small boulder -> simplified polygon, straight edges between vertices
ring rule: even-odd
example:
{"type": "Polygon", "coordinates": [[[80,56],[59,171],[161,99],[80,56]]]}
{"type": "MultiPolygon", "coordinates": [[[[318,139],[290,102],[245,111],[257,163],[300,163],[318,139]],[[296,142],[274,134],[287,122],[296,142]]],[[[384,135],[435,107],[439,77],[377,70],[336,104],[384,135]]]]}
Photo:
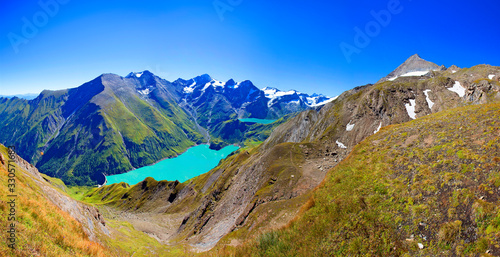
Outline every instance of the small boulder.
{"type": "Polygon", "coordinates": [[[2,154],[1,152],[0,155],[0,163],[1,161],[2,165],[5,165],[5,160],[3,155],[2,154]]]}

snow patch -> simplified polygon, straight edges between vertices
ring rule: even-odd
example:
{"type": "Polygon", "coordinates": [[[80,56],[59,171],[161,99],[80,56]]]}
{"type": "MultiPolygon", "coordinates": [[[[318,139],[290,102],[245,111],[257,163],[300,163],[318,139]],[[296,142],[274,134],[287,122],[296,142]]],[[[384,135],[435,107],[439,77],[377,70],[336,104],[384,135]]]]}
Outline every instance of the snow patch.
{"type": "Polygon", "coordinates": [[[432,110],[432,107],[434,104],[429,97],[429,92],[430,92],[432,91],[428,89],[423,91],[426,97],[426,100],[428,104],[430,110],[431,108],[432,110]]]}
{"type": "Polygon", "coordinates": [[[411,119],[416,119],[416,115],[415,111],[416,103],[415,99],[409,99],[410,103],[411,104],[405,104],[406,109],[408,114],[411,119]]]}
{"type": "MultiPolygon", "coordinates": [[[[403,77],[418,76],[422,76],[427,74],[431,71],[412,71],[414,72],[409,72],[402,75],[393,77],[388,79],[389,81],[393,81],[399,77],[403,77]]],[[[433,70],[436,71],[438,70],[433,70]]]]}
{"type": "Polygon", "coordinates": [[[355,125],[356,124],[351,124],[350,125],[351,121],[347,124],[346,129],[346,131],[352,131],[355,125]]]}
{"type": "Polygon", "coordinates": [[[424,247],[425,246],[421,243],[419,243],[417,244],[420,249],[423,249],[424,247]]]}
{"type": "Polygon", "coordinates": [[[224,87],[225,83],[221,82],[222,81],[213,80],[212,83],[213,86],[216,87],[224,87]]]}
{"type": "Polygon", "coordinates": [[[449,90],[456,93],[461,97],[465,96],[465,88],[461,85],[459,81],[456,81],[453,87],[451,88],[446,88],[449,90]]]}
{"type": "Polygon", "coordinates": [[[281,91],[275,88],[272,88],[267,87],[262,89],[263,92],[264,90],[265,97],[270,99],[268,102],[268,107],[272,106],[272,105],[277,98],[287,95],[292,95],[298,92],[294,90],[286,91],[281,91]]]}
{"type": "Polygon", "coordinates": [[[224,87],[225,83],[212,79],[211,81],[205,84],[202,90],[204,91],[209,87],[211,86],[215,88],[218,87],[224,87]]]}
{"type": "Polygon", "coordinates": [[[491,80],[496,76],[492,74],[487,77],[491,80]]]}
{"type": "Polygon", "coordinates": [[[274,97],[279,97],[287,95],[292,95],[296,93],[296,91],[292,90],[290,91],[285,91],[287,92],[281,91],[279,91],[274,94],[274,97]]]}
{"type": "Polygon", "coordinates": [[[148,88],[147,88],[143,90],[138,90],[139,93],[143,95],[147,95],[152,91],[148,88]]]}
{"type": "Polygon", "coordinates": [[[268,107],[272,106],[274,104],[275,100],[281,97],[289,95],[298,94],[299,96],[306,105],[310,107],[314,107],[321,106],[330,102],[336,99],[337,97],[332,98],[314,94],[312,96],[306,95],[308,94],[303,94],[295,90],[283,91],[281,91],[275,88],[270,87],[266,87],[261,89],[264,93],[266,98],[267,98],[271,99],[268,101],[268,107]]]}
{"type": "Polygon", "coordinates": [[[142,72],[140,73],[135,73],[135,75],[138,79],[139,78],[141,77],[143,73],[142,72]]]}
{"type": "Polygon", "coordinates": [[[265,87],[265,88],[262,89],[262,90],[267,98],[272,98],[274,95],[278,90],[274,88],[265,87]]]}
{"type": "Polygon", "coordinates": [[[338,146],[339,147],[345,149],[347,148],[345,145],[337,140],[336,143],[338,146]]]}
{"type": "Polygon", "coordinates": [[[450,71],[453,73],[454,73],[458,72],[455,70],[450,71]]]}
{"type": "Polygon", "coordinates": [[[298,91],[293,90],[287,91],[281,91],[275,88],[272,88],[267,87],[262,89],[262,91],[264,91],[266,98],[275,98],[287,95],[292,95],[298,91]]]}
{"type": "Polygon", "coordinates": [[[374,132],[374,134],[375,134],[380,131],[380,130],[382,126],[382,122],[381,121],[378,127],[374,132]]]}
{"type": "Polygon", "coordinates": [[[311,107],[315,107],[319,106],[324,105],[333,101],[339,97],[337,96],[332,98],[331,98],[322,102],[311,104],[308,105],[311,107]]]}
{"type": "Polygon", "coordinates": [[[196,82],[195,82],[189,86],[185,87],[183,90],[184,93],[192,93],[194,90],[194,88],[196,84],[196,82]]]}
{"type": "Polygon", "coordinates": [[[405,74],[401,75],[401,77],[417,76],[422,76],[427,74],[428,73],[430,72],[428,71],[415,71],[413,72],[409,72],[405,74]]]}

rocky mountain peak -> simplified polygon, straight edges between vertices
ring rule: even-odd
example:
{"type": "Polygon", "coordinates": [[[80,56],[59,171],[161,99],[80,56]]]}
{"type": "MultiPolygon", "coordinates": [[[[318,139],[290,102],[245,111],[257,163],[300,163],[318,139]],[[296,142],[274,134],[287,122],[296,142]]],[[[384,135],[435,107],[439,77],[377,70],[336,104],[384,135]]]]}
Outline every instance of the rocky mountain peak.
{"type": "Polygon", "coordinates": [[[207,74],[203,74],[203,75],[198,76],[193,79],[198,83],[196,84],[204,84],[210,82],[212,80],[211,76],[207,74]]]}
{"type": "Polygon", "coordinates": [[[231,80],[228,80],[225,84],[226,87],[230,88],[234,88],[237,84],[233,79],[229,79],[231,80]]]}
{"type": "Polygon", "coordinates": [[[434,71],[446,69],[446,67],[437,65],[437,64],[427,61],[421,58],[418,54],[415,54],[410,57],[402,64],[388,75],[376,83],[381,83],[387,81],[392,81],[399,77],[412,76],[421,76],[426,74],[430,71],[434,71]]]}
{"type": "Polygon", "coordinates": [[[413,54],[415,55],[410,56],[407,60],[406,62],[411,61],[417,61],[422,60],[426,61],[425,60],[421,58],[418,54],[413,54]]]}
{"type": "Polygon", "coordinates": [[[242,81],[239,85],[239,87],[255,87],[253,83],[249,80],[244,80],[246,81],[242,81]]]}

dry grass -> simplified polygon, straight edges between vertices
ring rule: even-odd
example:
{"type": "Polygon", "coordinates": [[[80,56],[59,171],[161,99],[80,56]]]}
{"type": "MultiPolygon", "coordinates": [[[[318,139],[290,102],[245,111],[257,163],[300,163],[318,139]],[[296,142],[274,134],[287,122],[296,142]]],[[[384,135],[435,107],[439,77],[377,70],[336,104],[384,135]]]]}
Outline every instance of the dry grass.
{"type": "MultiPolygon", "coordinates": [[[[33,180],[16,166],[16,191],[17,197],[16,216],[17,220],[16,227],[17,231],[16,233],[17,239],[16,250],[12,250],[7,246],[5,238],[5,233],[2,233],[2,244],[0,244],[0,256],[113,256],[113,254],[101,245],[97,243],[90,241],[79,223],[67,213],[61,210],[53,204],[42,194],[40,189],[33,180]]],[[[5,229],[12,222],[7,219],[9,212],[6,200],[8,195],[7,180],[8,173],[5,167],[0,164],[0,194],[4,196],[0,204],[0,226],[5,229]]],[[[1,146],[0,151],[7,157],[5,147],[1,146]]]]}

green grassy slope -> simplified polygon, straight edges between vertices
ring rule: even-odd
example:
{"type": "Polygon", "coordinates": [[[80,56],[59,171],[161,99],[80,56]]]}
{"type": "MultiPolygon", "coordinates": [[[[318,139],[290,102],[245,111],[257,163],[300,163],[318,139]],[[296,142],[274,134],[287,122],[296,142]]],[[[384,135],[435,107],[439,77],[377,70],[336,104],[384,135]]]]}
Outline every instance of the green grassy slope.
{"type": "Polygon", "coordinates": [[[0,108],[1,128],[0,141],[10,145],[16,145],[20,155],[38,167],[40,171],[51,176],[61,178],[67,185],[93,185],[104,182],[104,175],[118,174],[153,163],[161,159],[175,156],[196,144],[204,142],[204,138],[199,132],[194,121],[172,98],[166,95],[161,86],[151,93],[151,97],[139,96],[131,81],[112,74],[105,74],[77,88],[57,91],[44,91],[37,99],[30,101],[19,99],[0,99],[0,108]]]}
{"type": "Polygon", "coordinates": [[[208,255],[265,256],[313,256],[398,255],[448,256],[457,255],[500,254],[500,172],[500,103],[468,106],[431,115],[403,124],[390,126],[361,142],[343,162],[331,170],[322,184],[303,208],[301,214],[285,228],[264,234],[242,248],[218,247],[208,255]]]}
{"type": "Polygon", "coordinates": [[[54,205],[50,200],[48,200],[40,187],[26,171],[22,170],[19,166],[15,165],[16,183],[16,209],[15,213],[16,221],[16,235],[17,241],[15,250],[10,249],[7,245],[7,238],[6,228],[12,223],[8,219],[11,207],[8,203],[7,195],[9,195],[7,163],[9,159],[6,148],[0,144],[0,152],[6,160],[4,165],[0,163],[0,193],[2,196],[0,203],[0,225],[2,228],[2,242],[0,245],[0,256],[114,256],[114,253],[109,251],[101,245],[89,240],[82,227],[74,218],[54,205]]]}
{"type": "Polygon", "coordinates": [[[239,121],[238,119],[233,119],[225,121],[219,123],[210,130],[211,140],[211,148],[215,148],[219,149],[230,144],[241,144],[246,145],[255,142],[260,142],[266,140],[274,129],[296,115],[296,113],[286,115],[283,117],[270,124],[247,123],[239,121]]]}
{"type": "Polygon", "coordinates": [[[2,131],[0,135],[0,140],[8,145],[15,143],[18,149],[25,149],[21,154],[22,157],[29,160],[40,158],[39,149],[45,145],[51,138],[58,124],[62,119],[62,110],[60,109],[64,102],[64,96],[61,94],[55,94],[54,92],[44,91],[41,96],[34,100],[29,102],[27,100],[16,98],[0,100],[0,120],[2,120],[0,127],[2,131]]]}

